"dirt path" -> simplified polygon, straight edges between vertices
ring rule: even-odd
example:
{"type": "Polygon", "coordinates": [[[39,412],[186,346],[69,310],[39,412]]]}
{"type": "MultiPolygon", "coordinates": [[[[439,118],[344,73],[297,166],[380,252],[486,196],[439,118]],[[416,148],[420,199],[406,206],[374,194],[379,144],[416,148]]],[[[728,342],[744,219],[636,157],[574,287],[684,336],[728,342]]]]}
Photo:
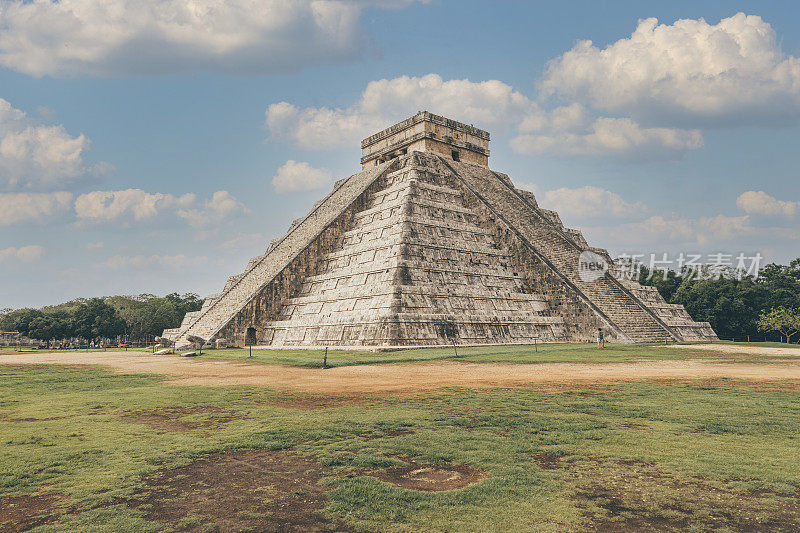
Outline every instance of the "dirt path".
{"type": "Polygon", "coordinates": [[[670,345],[670,348],[678,348],[713,351],[717,352],[733,354],[748,354],[762,356],[769,356],[780,357],[791,356],[800,357],[800,347],[772,347],[724,344],[691,344],[687,345],[670,345]]]}
{"type": "Polygon", "coordinates": [[[452,362],[433,362],[347,366],[325,370],[309,368],[206,359],[190,359],[174,356],[157,356],[140,352],[106,352],[74,353],[26,353],[0,356],[0,364],[18,364],[103,365],[120,372],[171,375],[170,383],[177,385],[227,386],[236,385],[265,386],[314,393],[336,394],[369,393],[411,393],[451,386],[475,388],[508,387],[522,387],[535,383],[598,382],[650,379],[730,378],[768,380],[800,379],[800,362],[765,364],[716,363],[702,360],[682,361],[648,361],[628,363],[586,363],[492,364],[452,362]]]}

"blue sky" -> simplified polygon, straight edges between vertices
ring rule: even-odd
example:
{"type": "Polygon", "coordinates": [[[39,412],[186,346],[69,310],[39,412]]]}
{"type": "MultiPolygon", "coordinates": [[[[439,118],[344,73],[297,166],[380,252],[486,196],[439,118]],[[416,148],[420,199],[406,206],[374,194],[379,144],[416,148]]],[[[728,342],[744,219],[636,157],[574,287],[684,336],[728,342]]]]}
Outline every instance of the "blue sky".
{"type": "Polygon", "coordinates": [[[242,0],[192,2],[169,0],[158,2],[64,0],[58,3],[0,1],[0,308],[47,305],[76,297],[148,292],[214,292],[330,189],[332,181],[359,171],[359,139],[423,109],[475,124],[492,132],[490,165],[536,193],[541,205],[558,210],[567,225],[582,228],[590,243],[618,253],[762,253],[768,261],[785,262],[800,255],[799,123],[800,119],[800,8],[795,2],[589,2],[349,1],[291,3],[242,0]]]}

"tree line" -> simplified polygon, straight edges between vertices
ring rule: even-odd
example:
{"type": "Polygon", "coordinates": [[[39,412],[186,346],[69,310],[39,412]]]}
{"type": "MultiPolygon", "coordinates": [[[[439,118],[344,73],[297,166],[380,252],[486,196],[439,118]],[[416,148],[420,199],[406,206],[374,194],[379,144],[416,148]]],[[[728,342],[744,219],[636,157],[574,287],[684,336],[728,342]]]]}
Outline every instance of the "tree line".
{"type": "Polygon", "coordinates": [[[740,278],[728,275],[710,277],[698,275],[697,270],[685,269],[680,272],[657,270],[652,272],[645,266],[640,267],[639,280],[642,284],[655,286],[668,303],[682,304],[695,321],[708,321],[721,339],[752,340],[791,340],[791,336],[800,330],[800,257],[791,261],[788,265],[770,264],[762,268],[756,276],[744,276],[740,278]]]}
{"type": "Polygon", "coordinates": [[[90,339],[101,338],[114,338],[124,335],[131,339],[143,339],[149,336],[161,335],[164,329],[178,327],[186,312],[200,310],[203,301],[194,293],[182,294],[172,293],[160,298],[152,294],[142,294],[135,296],[116,296],[97,298],[80,298],[64,303],[39,309],[27,308],[12,310],[0,310],[0,331],[16,331],[27,337],[45,341],[74,338],[90,339]]]}
{"type": "MultiPolygon", "coordinates": [[[[770,264],[762,268],[757,276],[736,277],[732,276],[699,276],[696,270],[686,269],[680,272],[657,270],[652,272],[643,264],[639,270],[639,280],[642,284],[655,286],[667,302],[683,305],[694,320],[709,322],[721,339],[750,339],[789,340],[800,331],[800,257],[786,265],[770,264]]],[[[186,312],[200,310],[203,301],[193,292],[181,295],[174,293],[161,297],[150,294],[81,299],[39,309],[0,310],[0,331],[17,331],[28,337],[45,341],[78,337],[83,339],[112,338],[123,335],[136,339],[159,335],[166,329],[179,326],[186,312]]]]}

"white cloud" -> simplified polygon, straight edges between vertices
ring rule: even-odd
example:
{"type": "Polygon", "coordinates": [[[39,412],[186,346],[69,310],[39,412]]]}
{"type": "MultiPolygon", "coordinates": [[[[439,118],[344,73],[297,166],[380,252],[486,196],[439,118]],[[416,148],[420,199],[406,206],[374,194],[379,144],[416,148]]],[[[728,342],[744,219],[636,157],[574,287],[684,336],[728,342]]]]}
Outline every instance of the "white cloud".
{"type": "Polygon", "coordinates": [[[227,191],[221,190],[213,193],[212,198],[204,203],[201,208],[189,209],[182,209],[178,211],[178,216],[183,219],[187,220],[192,227],[200,227],[218,224],[225,220],[238,216],[246,214],[248,211],[245,206],[227,191]]]}
{"type": "Polygon", "coordinates": [[[735,240],[742,236],[751,234],[757,231],[750,224],[750,220],[748,216],[731,217],[719,214],[713,217],[703,217],[698,219],[696,232],[697,236],[697,242],[701,244],[710,244],[735,240]]]}
{"type": "Polygon", "coordinates": [[[105,261],[95,264],[95,267],[113,270],[137,270],[150,269],[154,267],[158,267],[174,269],[180,269],[191,265],[196,262],[202,261],[205,258],[189,258],[182,254],[172,255],[161,255],[155,254],[147,256],[147,255],[140,254],[132,256],[115,255],[105,261]]]}
{"type": "Polygon", "coordinates": [[[751,226],[748,216],[732,217],[719,214],[712,217],[693,218],[653,216],[641,221],[593,229],[592,233],[603,233],[604,239],[618,246],[643,245],[649,247],[657,245],[662,246],[669,244],[689,246],[719,245],[726,242],[738,242],[742,237],[755,234],[757,230],[751,226]]]}
{"type": "Polygon", "coordinates": [[[266,248],[268,240],[262,233],[239,233],[228,239],[218,243],[217,248],[222,251],[228,254],[238,254],[244,251],[249,251],[256,250],[262,253],[266,248]]]}
{"type": "Polygon", "coordinates": [[[63,213],[71,207],[73,195],[68,192],[61,191],[52,193],[0,193],[0,227],[20,223],[39,222],[56,215],[63,213]]]}
{"type": "Polygon", "coordinates": [[[84,74],[99,76],[115,76],[169,74],[182,71],[217,71],[247,74],[266,74],[289,71],[320,62],[350,60],[358,57],[369,43],[359,21],[363,7],[370,4],[385,7],[401,7],[410,1],[398,0],[392,2],[347,0],[164,0],[156,1],[114,0],[84,0],[36,1],[10,0],[0,4],[0,64],[31,75],[72,76],[84,74]]]}
{"type": "MultiPolygon", "coordinates": [[[[47,190],[60,189],[87,174],[102,174],[108,172],[110,167],[106,162],[91,168],[84,165],[83,156],[89,146],[89,141],[84,135],[72,136],[60,125],[44,125],[35,123],[23,112],[11,106],[9,102],[0,97],[0,190],[47,190]]],[[[2,10],[0,6],[0,19],[2,19],[2,10]]]]}
{"type": "Polygon", "coordinates": [[[300,109],[285,101],[270,105],[266,112],[266,124],[272,135],[289,138],[304,148],[315,149],[357,146],[361,139],[413,114],[424,109],[465,122],[473,122],[484,127],[517,122],[520,116],[530,114],[537,107],[532,101],[505,83],[495,80],[473,82],[467,79],[444,81],[438,74],[430,74],[420,77],[405,76],[369,82],[358,101],[347,108],[312,107],[300,109]]]}
{"type": "MultiPolygon", "coordinates": [[[[679,253],[702,252],[708,254],[723,251],[732,254],[744,253],[749,254],[759,251],[770,261],[785,261],[796,256],[795,244],[800,238],[800,234],[792,224],[776,224],[768,226],[761,224],[752,216],[759,214],[787,214],[786,206],[768,195],[749,191],[739,197],[738,205],[748,213],[739,217],[720,214],[712,216],[688,217],[675,214],[650,216],[644,219],[623,223],[612,223],[581,226],[582,231],[590,243],[596,246],[605,246],[629,253],[641,253],[645,254],[665,252],[679,253]]],[[[563,192],[565,200],[569,196],[563,192]]]]}
{"type": "Polygon", "coordinates": [[[800,59],[783,53],[774,30],[761,17],[739,13],[712,26],[703,20],[682,19],[671,25],[660,24],[653,18],[642,20],[629,38],[619,40],[602,49],[587,41],[578,42],[572,49],[550,63],[540,85],[542,93],[585,103],[605,112],[623,113],[637,119],[657,117],[672,123],[678,121],[699,126],[721,121],[743,124],[781,122],[800,116],[800,59]]]}
{"type": "Polygon", "coordinates": [[[750,190],[740,195],[737,200],[737,206],[748,214],[769,215],[782,215],[790,218],[796,214],[800,214],[800,201],[789,201],[779,200],[762,191],[754,191],[750,190]]]}
{"type": "Polygon", "coordinates": [[[638,157],[673,157],[687,150],[693,150],[703,147],[702,133],[698,130],[687,130],[668,128],[645,128],[628,118],[612,118],[602,117],[595,120],[588,131],[577,133],[555,129],[549,133],[538,135],[526,134],[518,136],[511,141],[512,148],[519,153],[528,154],[547,153],[561,155],[580,155],[638,157]]]}
{"type": "Polygon", "coordinates": [[[177,197],[169,194],[153,193],[148,193],[139,189],[128,189],[115,191],[95,191],[81,195],[76,199],[75,206],[76,214],[79,220],[87,222],[101,222],[134,220],[139,221],[155,217],[163,210],[191,206],[196,200],[195,195],[190,193],[177,197]]]}
{"type": "Polygon", "coordinates": [[[511,147],[519,153],[570,156],[615,157],[619,159],[674,158],[705,145],[701,128],[713,126],[791,123],[800,117],[800,59],[782,52],[773,28],[759,17],[738,14],[712,25],[701,20],[680,20],[671,25],[659,25],[655,19],[642,20],[630,38],[621,39],[602,50],[586,40],[549,63],[533,99],[501,81],[444,80],[434,73],[419,77],[406,76],[369,82],[357,101],[346,107],[298,107],[286,101],[273,104],[266,110],[266,125],[274,138],[285,138],[306,149],[325,149],[354,146],[365,137],[424,109],[500,133],[509,125],[516,128],[518,135],[511,140],[511,147]]]}
{"type": "Polygon", "coordinates": [[[643,128],[630,119],[599,118],[592,121],[591,113],[579,104],[566,105],[547,111],[509,85],[497,80],[474,82],[466,79],[445,81],[436,73],[419,77],[402,77],[369,82],[357,103],[345,108],[299,108],[287,102],[271,104],[266,112],[266,125],[273,136],[288,138],[304,149],[324,149],[357,146],[361,139],[413,114],[424,109],[485,128],[494,126],[500,131],[514,124],[522,134],[511,141],[512,148],[521,153],[550,153],[562,155],[627,156],[631,154],[673,156],[682,151],[702,147],[701,132],[664,128],[643,128]]]}
{"type": "Polygon", "coordinates": [[[29,245],[18,248],[12,247],[0,249],[0,263],[15,260],[22,262],[32,262],[42,257],[45,252],[45,248],[38,245],[29,245]]]}
{"type": "Polygon", "coordinates": [[[528,191],[532,193],[538,197],[539,189],[537,185],[533,183],[529,182],[518,181],[514,181],[514,184],[517,189],[528,191]]]}
{"type": "Polygon", "coordinates": [[[530,113],[523,118],[517,129],[522,133],[538,132],[542,131],[551,130],[568,132],[573,131],[581,131],[587,128],[591,124],[590,115],[585,107],[577,103],[573,104],[557,107],[547,112],[537,107],[532,108],[530,113]]]}
{"type": "Polygon", "coordinates": [[[98,241],[96,242],[91,242],[86,245],[87,250],[96,250],[101,249],[105,246],[103,241],[98,241]]]}
{"type": "Polygon", "coordinates": [[[247,212],[246,207],[227,191],[216,191],[209,200],[199,203],[195,194],[189,193],[180,196],[160,193],[149,193],[139,189],[129,189],[113,191],[95,191],[79,195],[75,202],[75,212],[79,223],[95,223],[114,222],[126,227],[134,222],[142,222],[171,213],[195,227],[211,226],[247,212]]]}
{"type": "Polygon", "coordinates": [[[621,196],[613,192],[594,186],[585,186],[573,189],[565,187],[549,191],[539,198],[539,202],[542,207],[557,211],[562,217],[589,218],[631,218],[638,217],[647,211],[647,207],[640,202],[628,203],[621,196]]]}
{"type": "Polygon", "coordinates": [[[331,173],[325,169],[319,169],[312,167],[308,162],[299,162],[292,160],[288,160],[285,164],[280,167],[272,180],[272,187],[279,193],[306,191],[329,187],[331,180],[331,173]]]}

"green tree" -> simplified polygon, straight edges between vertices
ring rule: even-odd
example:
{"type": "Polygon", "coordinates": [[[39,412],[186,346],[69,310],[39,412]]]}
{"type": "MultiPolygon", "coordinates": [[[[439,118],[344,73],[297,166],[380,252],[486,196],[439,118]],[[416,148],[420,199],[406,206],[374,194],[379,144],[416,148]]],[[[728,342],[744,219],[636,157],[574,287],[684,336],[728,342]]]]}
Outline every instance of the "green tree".
{"type": "Polygon", "coordinates": [[[71,320],[71,331],[72,335],[88,339],[96,337],[113,337],[124,333],[126,328],[125,322],[119,315],[116,310],[100,298],[91,298],[77,308],[71,320]]]}
{"type": "Polygon", "coordinates": [[[160,335],[164,329],[173,328],[179,326],[186,312],[199,310],[202,306],[202,300],[196,294],[190,293],[182,295],[173,293],[161,298],[151,294],[142,294],[135,296],[116,296],[105,299],[116,310],[126,323],[128,332],[134,337],[140,337],[148,335],[160,335]]]}
{"type": "Polygon", "coordinates": [[[0,331],[18,331],[24,335],[44,340],[73,337],[82,337],[88,339],[100,336],[113,337],[127,332],[134,338],[159,335],[166,329],[177,327],[187,312],[200,310],[203,300],[193,293],[182,294],[172,293],[161,298],[151,294],[142,294],[134,296],[116,296],[90,299],[80,298],[52,306],[36,309],[0,310],[0,331]]]}
{"type": "Polygon", "coordinates": [[[54,339],[64,337],[65,329],[65,325],[62,317],[54,314],[42,314],[42,316],[36,318],[29,324],[29,328],[27,334],[31,338],[48,341],[54,339]]]}
{"type": "Polygon", "coordinates": [[[695,280],[688,278],[683,281],[669,301],[683,305],[695,321],[708,321],[721,338],[740,338],[756,335],[758,331],[756,324],[758,313],[769,305],[769,293],[766,287],[754,282],[752,278],[745,278],[741,280],[727,278],[695,280]]]}
{"type": "Polygon", "coordinates": [[[641,266],[639,280],[642,284],[654,286],[668,302],[682,304],[694,320],[708,321],[721,338],[742,338],[756,335],[760,332],[757,322],[761,313],[775,307],[800,308],[800,258],[791,261],[788,265],[770,264],[761,269],[758,276],[746,276],[740,279],[729,277],[706,279],[696,276],[688,269],[679,273],[670,271],[665,276],[662,270],[651,274],[646,266],[641,266]]]}
{"type": "Polygon", "coordinates": [[[759,316],[757,323],[759,330],[766,331],[776,331],[785,337],[787,343],[791,343],[791,337],[800,331],[800,311],[796,309],[790,309],[782,306],[773,308],[766,312],[762,312],[759,316]]]}
{"type": "Polygon", "coordinates": [[[656,270],[651,273],[647,266],[641,264],[639,272],[639,282],[645,285],[655,286],[664,299],[669,302],[679,287],[688,276],[685,272],[680,273],[670,270],[665,274],[663,270],[656,270]]]}

